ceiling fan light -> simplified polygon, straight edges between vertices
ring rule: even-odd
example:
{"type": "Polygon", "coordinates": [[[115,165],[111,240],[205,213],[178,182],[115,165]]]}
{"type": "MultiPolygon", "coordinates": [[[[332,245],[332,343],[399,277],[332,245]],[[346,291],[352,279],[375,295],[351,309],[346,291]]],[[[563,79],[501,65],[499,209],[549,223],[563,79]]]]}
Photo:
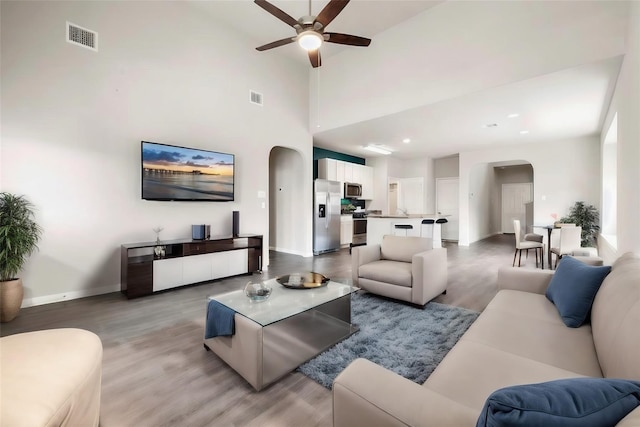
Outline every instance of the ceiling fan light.
{"type": "Polygon", "coordinates": [[[314,31],[308,30],[310,31],[305,31],[299,34],[297,40],[298,44],[304,49],[308,51],[316,50],[322,45],[323,39],[320,34],[314,31]]]}

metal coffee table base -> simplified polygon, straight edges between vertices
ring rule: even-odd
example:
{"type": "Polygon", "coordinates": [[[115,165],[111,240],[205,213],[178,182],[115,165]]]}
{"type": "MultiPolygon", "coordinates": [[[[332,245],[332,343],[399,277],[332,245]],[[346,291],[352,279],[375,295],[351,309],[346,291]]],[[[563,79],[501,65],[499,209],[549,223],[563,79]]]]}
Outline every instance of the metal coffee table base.
{"type": "Polygon", "coordinates": [[[337,299],[298,314],[263,327],[259,324],[239,314],[235,314],[235,334],[230,337],[216,337],[204,340],[204,346],[215,353],[244,378],[258,391],[292,371],[303,363],[356,332],[358,328],[351,324],[351,293],[337,299]]]}

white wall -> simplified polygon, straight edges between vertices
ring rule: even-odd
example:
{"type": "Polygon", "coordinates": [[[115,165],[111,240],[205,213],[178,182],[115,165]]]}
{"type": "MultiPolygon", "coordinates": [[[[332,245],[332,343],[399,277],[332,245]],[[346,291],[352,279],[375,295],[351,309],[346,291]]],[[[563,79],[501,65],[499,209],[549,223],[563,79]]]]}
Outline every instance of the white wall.
{"type": "Polygon", "coordinates": [[[573,67],[587,62],[605,59],[624,53],[624,30],[627,20],[627,4],[623,2],[530,2],[448,1],[372,37],[372,44],[366,48],[349,48],[339,54],[324,58],[322,70],[317,79],[312,79],[311,121],[315,125],[320,120],[324,131],[471,93],[487,87],[494,87],[573,67]],[[531,56],[531,52],[545,52],[544,61],[531,56]],[[504,38],[505,28],[518,37],[504,38]],[[451,55],[452,47],[464,54],[451,55]],[[454,68],[458,73],[442,72],[454,68]]]}
{"type": "Polygon", "coordinates": [[[449,157],[437,159],[434,160],[434,178],[451,178],[459,176],[459,155],[449,157]]]}
{"type": "Polygon", "coordinates": [[[435,209],[435,193],[434,160],[428,157],[406,160],[387,157],[372,157],[366,159],[366,164],[374,168],[374,191],[375,197],[373,201],[369,204],[368,209],[373,210],[381,210],[383,214],[396,214],[388,212],[388,185],[390,177],[395,181],[399,178],[423,178],[424,188],[424,202],[423,213],[432,213],[435,209]]]}
{"type": "MultiPolygon", "coordinates": [[[[240,210],[240,232],[264,233],[268,247],[268,209],[262,209],[258,191],[268,191],[269,153],[273,146],[291,147],[301,154],[305,172],[300,177],[306,188],[311,188],[312,144],[308,126],[308,67],[277,57],[257,53],[252,40],[246,40],[184,2],[2,2],[1,6],[2,80],[2,159],[0,175],[2,190],[26,195],[37,207],[37,220],[45,230],[39,252],[31,258],[21,276],[25,284],[25,305],[47,302],[119,290],[119,256],[121,243],[154,240],[153,226],[164,226],[161,239],[188,238],[191,223],[211,223],[212,235],[230,235],[232,210],[240,210]],[[161,142],[236,154],[236,202],[224,203],[149,202],[140,199],[140,140],[161,142]],[[66,20],[99,33],[99,53],[66,43],[64,36],[66,20]],[[264,94],[264,108],[248,102],[250,88],[264,94]]],[[[299,234],[303,246],[311,250],[311,191],[300,193],[300,213],[310,219],[299,234]]],[[[269,262],[266,247],[263,259],[269,262]]]]}
{"type": "MultiPolygon", "coordinates": [[[[626,52],[616,86],[603,128],[607,130],[617,112],[617,249],[607,246],[607,254],[612,258],[628,251],[640,252],[640,227],[638,227],[638,212],[640,212],[640,119],[640,52],[640,2],[631,2],[629,14],[626,42],[626,52]]],[[[602,146],[606,135],[602,134],[601,141],[602,146]]]]}
{"type": "Polygon", "coordinates": [[[495,179],[493,167],[486,163],[482,163],[473,165],[469,172],[468,195],[468,221],[469,239],[471,242],[483,239],[492,235],[490,228],[491,220],[491,204],[492,200],[491,193],[493,183],[495,179]]]}
{"type": "Polygon", "coordinates": [[[581,200],[599,207],[600,184],[599,180],[600,158],[599,142],[597,137],[585,137],[585,138],[540,144],[528,144],[515,147],[509,146],[493,149],[460,153],[460,230],[459,245],[470,245],[484,232],[471,223],[479,224],[473,205],[470,201],[470,195],[474,178],[472,174],[473,166],[481,164],[514,160],[523,160],[531,163],[534,171],[534,224],[551,224],[554,220],[551,214],[556,212],[559,217],[567,214],[571,206],[577,201],[581,200]]]}
{"type": "Polygon", "coordinates": [[[423,178],[424,192],[424,204],[423,209],[419,213],[435,213],[435,190],[434,167],[434,162],[432,158],[426,157],[421,158],[404,160],[404,178],[423,178]]]}

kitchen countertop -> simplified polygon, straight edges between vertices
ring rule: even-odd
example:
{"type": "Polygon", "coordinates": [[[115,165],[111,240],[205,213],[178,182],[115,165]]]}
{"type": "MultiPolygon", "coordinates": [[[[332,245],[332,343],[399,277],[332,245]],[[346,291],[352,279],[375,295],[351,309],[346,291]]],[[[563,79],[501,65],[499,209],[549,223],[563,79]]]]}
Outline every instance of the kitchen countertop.
{"type": "Polygon", "coordinates": [[[370,214],[366,217],[371,218],[378,218],[397,219],[428,218],[436,218],[445,217],[448,215],[430,214],[419,214],[397,215],[378,215],[370,214]]]}
{"type": "Polygon", "coordinates": [[[436,223],[431,227],[424,227],[422,222],[427,219],[435,221],[450,215],[432,214],[385,215],[379,215],[369,214],[367,224],[367,245],[381,244],[385,235],[390,235],[395,234],[395,226],[399,224],[409,225],[412,226],[402,231],[403,235],[419,237],[428,232],[427,237],[432,237],[434,247],[442,247],[441,232],[441,223],[436,223]]]}

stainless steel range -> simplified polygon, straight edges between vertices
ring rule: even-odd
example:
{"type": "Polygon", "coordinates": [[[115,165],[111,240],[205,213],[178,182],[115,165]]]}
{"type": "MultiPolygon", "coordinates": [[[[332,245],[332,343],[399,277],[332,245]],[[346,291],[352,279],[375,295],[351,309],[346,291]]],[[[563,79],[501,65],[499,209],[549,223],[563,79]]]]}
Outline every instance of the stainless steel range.
{"type": "Polygon", "coordinates": [[[353,212],[353,233],[351,247],[357,246],[366,245],[367,239],[367,212],[353,212]]]}

